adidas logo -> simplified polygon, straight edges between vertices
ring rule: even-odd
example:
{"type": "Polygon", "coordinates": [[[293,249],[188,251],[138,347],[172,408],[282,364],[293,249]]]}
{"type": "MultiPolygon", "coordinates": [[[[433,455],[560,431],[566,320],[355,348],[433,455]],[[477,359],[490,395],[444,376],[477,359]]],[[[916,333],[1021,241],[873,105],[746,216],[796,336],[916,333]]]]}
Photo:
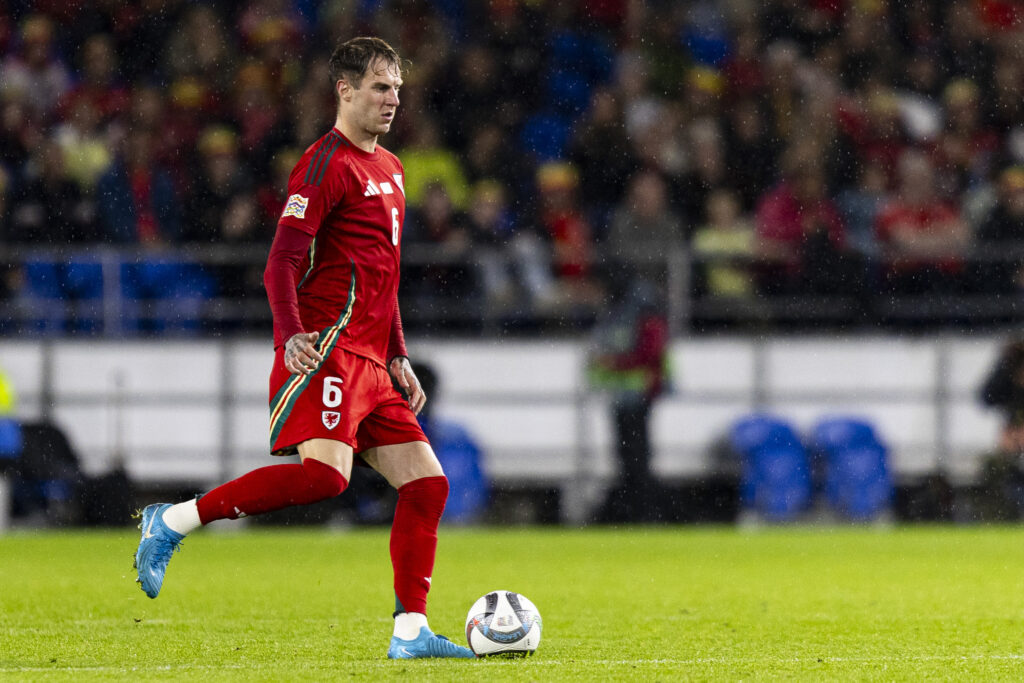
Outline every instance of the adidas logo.
{"type": "Polygon", "coordinates": [[[368,180],[364,196],[374,196],[384,194],[393,194],[394,190],[392,184],[388,182],[381,182],[378,187],[372,180],[368,180]]]}

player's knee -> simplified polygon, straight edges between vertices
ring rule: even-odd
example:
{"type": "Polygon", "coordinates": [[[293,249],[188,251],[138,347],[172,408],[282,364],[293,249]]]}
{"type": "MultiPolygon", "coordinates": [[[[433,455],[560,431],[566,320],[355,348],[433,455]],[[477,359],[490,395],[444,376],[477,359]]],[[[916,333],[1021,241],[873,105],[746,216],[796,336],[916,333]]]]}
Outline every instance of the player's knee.
{"type": "Polygon", "coordinates": [[[444,502],[447,500],[449,494],[450,488],[449,480],[443,475],[432,477],[430,479],[434,485],[435,495],[439,501],[444,502]]]}
{"type": "Polygon", "coordinates": [[[438,476],[433,476],[422,479],[423,482],[427,483],[433,498],[439,503],[444,504],[447,500],[450,489],[449,480],[443,474],[438,476]]]}
{"type": "Polygon", "coordinates": [[[344,475],[336,468],[313,458],[307,458],[302,464],[309,478],[317,488],[324,498],[340,495],[347,487],[348,481],[344,475]]]}

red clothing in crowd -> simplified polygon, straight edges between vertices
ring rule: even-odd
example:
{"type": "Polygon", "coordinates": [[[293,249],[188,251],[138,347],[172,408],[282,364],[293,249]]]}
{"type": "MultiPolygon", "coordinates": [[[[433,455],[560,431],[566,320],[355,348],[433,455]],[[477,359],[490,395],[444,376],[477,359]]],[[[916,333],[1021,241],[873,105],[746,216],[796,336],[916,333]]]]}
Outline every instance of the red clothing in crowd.
{"type": "MultiPolygon", "coordinates": [[[[959,219],[958,212],[948,204],[937,202],[931,205],[916,207],[895,202],[883,210],[877,220],[877,235],[880,245],[891,245],[895,230],[900,227],[923,233],[932,231],[959,219]]],[[[899,257],[891,263],[891,267],[895,270],[908,271],[931,265],[938,266],[941,270],[951,273],[957,272],[963,268],[963,260],[961,255],[942,255],[930,259],[923,256],[899,257]]]]}

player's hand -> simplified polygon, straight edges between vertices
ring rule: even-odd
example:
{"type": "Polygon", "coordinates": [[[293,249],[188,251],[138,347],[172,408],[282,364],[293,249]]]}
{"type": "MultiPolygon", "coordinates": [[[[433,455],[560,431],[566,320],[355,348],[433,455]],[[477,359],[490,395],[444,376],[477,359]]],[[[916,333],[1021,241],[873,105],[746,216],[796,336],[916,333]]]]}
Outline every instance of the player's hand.
{"type": "Polygon", "coordinates": [[[415,415],[419,414],[425,405],[427,398],[418,379],[414,373],[409,359],[402,355],[391,360],[389,368],[391,375],[407,394],[409,407],[415,415]]]}
{"type": "Polygon", "coordinates": [[[317,368],[323,357],[316,349],[315,344],[319,336],[319,332],[294,334],[285,344],[284,361],[286,368],[293,374],[308,375],[317,368]]]}

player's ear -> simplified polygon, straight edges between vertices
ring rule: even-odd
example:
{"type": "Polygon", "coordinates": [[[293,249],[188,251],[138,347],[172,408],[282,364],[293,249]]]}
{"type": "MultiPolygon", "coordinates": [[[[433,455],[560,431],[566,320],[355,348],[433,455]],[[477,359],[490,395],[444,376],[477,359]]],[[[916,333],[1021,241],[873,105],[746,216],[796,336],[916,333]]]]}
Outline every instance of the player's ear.
{"type": "Polygon", "coordinates": [[[352,89],[350,84],[344,79],[339,79],[336,83],[336,92],[339,97],[340,98],[347,101],[351,98],[351,93],[352,89]]]}

